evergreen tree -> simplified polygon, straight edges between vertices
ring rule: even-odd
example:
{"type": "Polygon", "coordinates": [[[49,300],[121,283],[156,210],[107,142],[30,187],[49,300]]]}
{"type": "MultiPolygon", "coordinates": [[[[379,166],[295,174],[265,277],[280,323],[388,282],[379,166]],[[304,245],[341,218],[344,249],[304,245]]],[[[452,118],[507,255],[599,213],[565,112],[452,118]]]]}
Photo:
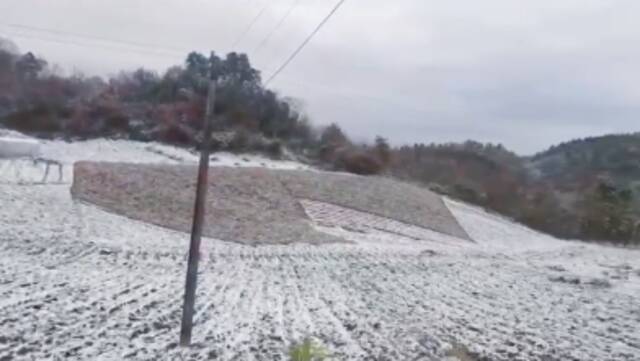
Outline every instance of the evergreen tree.
{"type": "Polygon", "coordinates": [[[600,182],[592,193],[587,196],[584,202],[584,212],[581,223],[581,228],[584,235],[595,240],[606,240],[627,243],[633,239],[635,227],[632,211],[633,194],[631,190],[625,189],[621,190],[605,182],[600,182]]]}

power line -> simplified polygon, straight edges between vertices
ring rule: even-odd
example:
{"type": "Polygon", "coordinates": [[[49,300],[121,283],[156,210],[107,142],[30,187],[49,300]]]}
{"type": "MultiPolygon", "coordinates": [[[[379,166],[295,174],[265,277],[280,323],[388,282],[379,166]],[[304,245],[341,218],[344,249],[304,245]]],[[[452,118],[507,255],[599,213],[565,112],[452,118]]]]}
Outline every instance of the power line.
{"type": "Polygon", "coordinates": [[[254,50],[254,54],[261,50],[272,37],[280,28],[285,22],[292,13],[294,9],[298,6],[301,0],[295,0],[284,15],[275,26],[263,39],[254,50]]]}
{"type": "MultiPolygon", "coordinates": [[[[297,87],[308,88],[312,88],[329,93],[337,98],[347,100],[344,98],[359,99],[371,102],[375,104],[379,104],[383,103],[398,108],[403,108],[419,114],[426,112],[426,110],[413,107],[409,105],[390,101],[385,98],[380,98],[373,96],[364,94],[349,92],[344,92],[338,93],[331,87],[326,85],[322,85],[318,83],[305,82],[303,83],[292,79],[283,81],[285,84],[289,84],[297,87]]],[[[51,38],[46,38],[24,34],[8,33],[4,33],[13,36],[50,42],[87,48],[87,47],[100,48],[108,50],[118,50],[122,51],[156,55],[165,55],[173,57],[172,55],[153,52],[144,51],[140,49],[134,49],[116,48],[112,46],[107,46],[100,44],[91,44],[81,43],[74,41],[51,38]]]]}
{"type": "Polygon", "coordinates": [[[94,44],[83,42],[79,42],[72,40],[68,39],[64,39],[49,37],[38,36],[31,34],[20,33],[12,32],[4,32],[5,36],[32,39],[66,45],[72,45],[85,48],[101,48],[101,49],[121,51],[163,56],[174,59],[177,54],[172,54],[155,51],[146,51],[141,49],[117,47],[100,44],[94,44]]]}
{"type": "Polygon", "coordinates": [[[339,0],[333,8],[310,34],[301,44],[273,74],[269,78],[265,83],[266,86],[287,67],[312,39],[330,19],[344,3],[347,0],[339,0]]]}
{"type": "Polygon", "coordinates": [[[279,79],[285,79],[278,82],[300,88],[315,89],[326,93],[335,98],[343,100],[353,99],[354,100],[363,100],[377,105],[384,104],[394,108],[407,110],[417,114],[425,114],[429,112],[429,110],[424,108],[416,107],[406,103],[391,100],[387,97],[379,97],[375,95],[361,93],[350,91],[346,91],[336,92],[335,87],[315,82],[311,82],[307,81],[303,82],[298,81],[286,76],[283,76],[279,79]]]}
{"type": "Polygon", "coordinates": [[[10,28],[25,30],[33,32],[38,32],[59,35],[75,37],[77,38],[123,45],[131,47],[143,48],[153,50],[153,52],[158,53],[158,49],[161,49],[161,52],[166,52],[183,55],[188,52],[188,50],[171,47],[165,47],[154,44],[149,44],[138,42],[115,39],[90,35],[62,31],[55,29],[37,27],[29,25],[10,23],[0,23],[0,25],[10,28]]]}
{"type": "Polygon", "coordinates": [[[247,26],[243,31],[236,39],[232,45],[232,50],[236,48],[236,47],[243,39],[249,32],[262,16],[266,11],[269,6],[269,1],[267,1],[260,11],[258,13],[247,26]]]}

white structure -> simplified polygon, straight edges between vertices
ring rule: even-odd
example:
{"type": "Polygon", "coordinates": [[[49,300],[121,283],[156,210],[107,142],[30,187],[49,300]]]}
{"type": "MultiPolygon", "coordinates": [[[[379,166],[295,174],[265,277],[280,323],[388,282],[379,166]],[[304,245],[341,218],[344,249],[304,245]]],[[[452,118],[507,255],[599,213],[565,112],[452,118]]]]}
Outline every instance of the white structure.
{"type": "Polygon", "coordinates": [[[0,159],[36,159],[40,154],[40,143],[35,140],[25,138],[9,137],[0,137],[0,159]]]}
{"type": "Polygon", "coordinates": [[[0,160],[6,160],[15,167],[15,175],[17,179],[20,179],[20,173],[23,165],[19,164],[16,164],[16,161],[31,161],[34,166],[40,163],[44,163],[46,167],[44,176],[42,182],[46,181],[48,177],[51,165],[54,165],[58,167],[59,177],[59,182],[61,182],[63,177],[63,164],[57,161],[44,158],[41,155],[41,151],[40,142],[34,139],[5,136],[6,137],[0,137],[0,160]]]}

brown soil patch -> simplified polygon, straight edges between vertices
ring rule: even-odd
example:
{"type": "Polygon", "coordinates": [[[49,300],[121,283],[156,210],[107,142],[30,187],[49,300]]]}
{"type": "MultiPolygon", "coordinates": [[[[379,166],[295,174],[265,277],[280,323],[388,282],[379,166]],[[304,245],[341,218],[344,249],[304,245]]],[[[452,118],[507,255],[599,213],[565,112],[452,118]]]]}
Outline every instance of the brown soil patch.
{"type": "MultiPolygon", "coordinates": [[[[288,244],[298,242],[317,244],[345,241],[333,236],[315,231],[297,199],[310,199],[349,207],[467,239],[466,235],[440,197],[426,190],[399,182],[376,177],[362,177],[331,173],[273,170],[262,168],[246,168],[210,167],[207,209],[203,234],[209,237],[246,244],[288,244]]],[[[124,216],[181,231],[190,232],[194,202],[197,167],[192,165],[150,165],[114,163],[78,162],[74,167],[73,196],[124,216]]]]}

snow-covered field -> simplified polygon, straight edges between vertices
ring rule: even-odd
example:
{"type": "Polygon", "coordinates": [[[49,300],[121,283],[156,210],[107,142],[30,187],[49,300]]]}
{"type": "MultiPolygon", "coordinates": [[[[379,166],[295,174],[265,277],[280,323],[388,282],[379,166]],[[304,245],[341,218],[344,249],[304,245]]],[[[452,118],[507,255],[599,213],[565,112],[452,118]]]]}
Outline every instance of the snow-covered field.
{"type": "MultiPolygon", "coordinates": [[[[211,239],[203,240],[193,347],[185,350],[177,346],[188,242],[188,235],[120,217],[70,199],[71,163],[78,160],[120,161],[171,164],[197,161],[197,155],[162,145],[105,140],[79,143],[44,142],[43,153],[66,164],[63,181],[40,184],[43,170],[26,161],[0,161],[0,360],[285,360],[288,345],[309,336],[323,344],[336,360],[441,360],[452,344],[464,344],[480,360],[640,360],[640,251],[556,240],[470,206],[447,199],[447,205],[476,244],[366,213],[314,201],[301,202],[317,229],[349,239],[353,244],[269,246],[252,247],[211,239]]],[[[288,169],[300,167],[295,163],[221,154],[212,165],[261,165],[288,169]]]]}

